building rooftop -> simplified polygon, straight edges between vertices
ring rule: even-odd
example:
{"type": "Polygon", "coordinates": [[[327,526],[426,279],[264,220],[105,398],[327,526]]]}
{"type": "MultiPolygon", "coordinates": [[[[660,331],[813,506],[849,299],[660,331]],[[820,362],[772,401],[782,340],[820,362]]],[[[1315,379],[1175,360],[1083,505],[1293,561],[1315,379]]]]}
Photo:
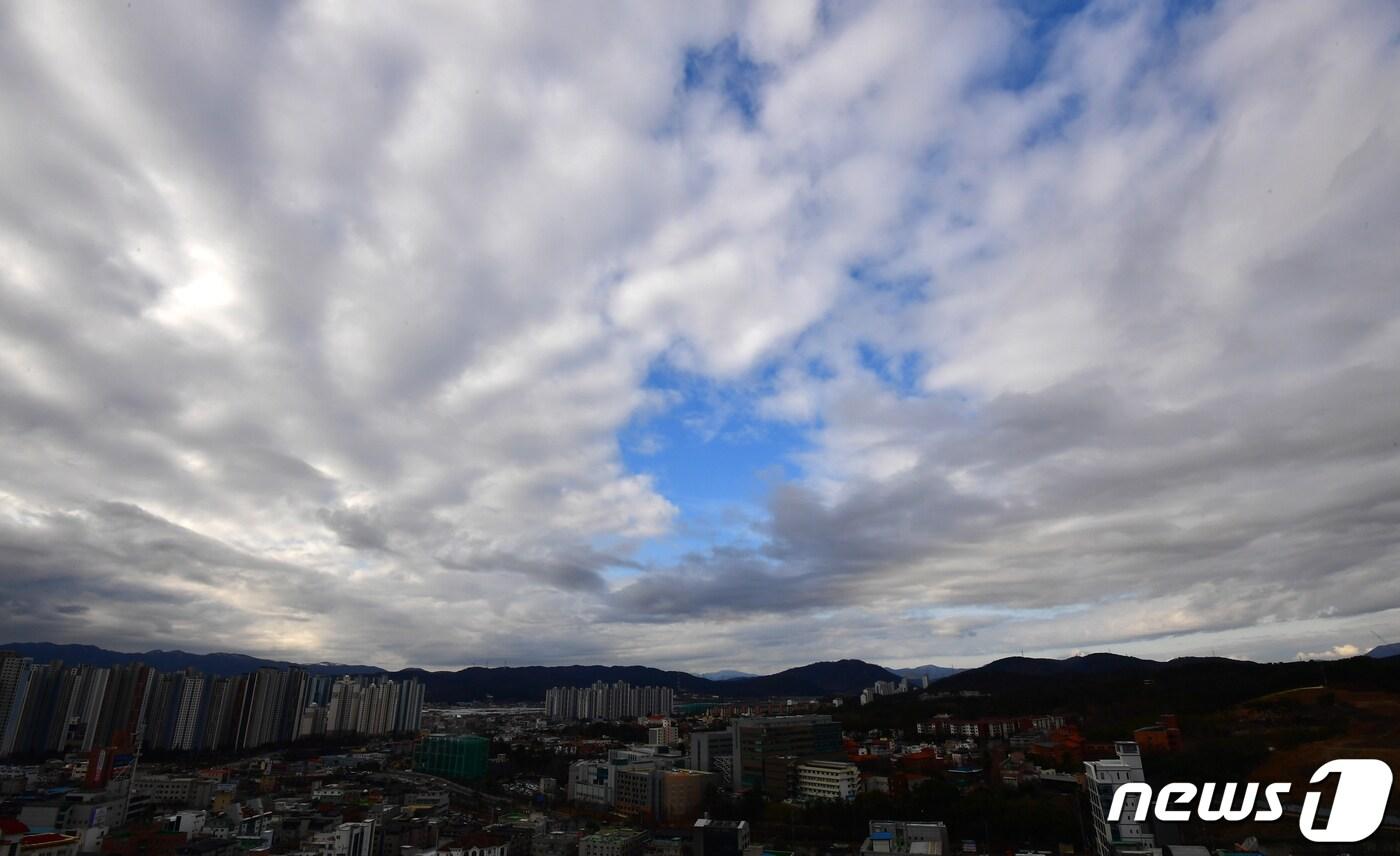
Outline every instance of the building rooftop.
{"type": "Polygon", "coordinates": [[[695,821],[694,827],[733,828],[740,828],[747,825],[747,821],[741,820],[737,821],[729,820],[718,820],[706,818],[702,818],[695,821]]]}
{"type": "Polygon", "coordinates": [[[642,830],[628,827],[613,827],[602,829],[586,838],[605,841],[620,840],[625,840],[636,836],[642,834],[642,830]]]}
{"type": "Polygon", "coordinates": [[[47,832],[27,835],[20,839],[20,845],[22,849],[77,841],[77,837],[55,832],[47,832]]]}

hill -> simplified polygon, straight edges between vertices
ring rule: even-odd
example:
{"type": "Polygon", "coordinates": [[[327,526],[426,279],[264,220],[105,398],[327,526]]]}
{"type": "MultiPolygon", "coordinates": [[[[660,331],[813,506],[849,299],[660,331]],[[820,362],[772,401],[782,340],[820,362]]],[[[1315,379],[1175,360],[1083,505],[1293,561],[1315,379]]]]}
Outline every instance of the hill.
{"type": "Polygon", "coordinates": [[[878,681],[897,678],[890,671],[877,665],[853,659],[820,662],[790,669],[771,675],[723,682],[721,692],[749,698],[777,695],[809,696],[854,694],[878,681]]]}
{"type": "Polygon", "coordinates": [[[32,642],[0,644],[0,650],[12,651],[40,662],[59,660],[68,664],[107,667],[141,662],[162,671],[178,671],[189,667],[211,675],[225,676],[246,673],[262,668],[284,669],[297,665],[314,674],[378,674],[386,671],[375,666],[328,663],[299,664],[232,653],[196,654],[178,650],[155,650],[137,653],[117,652],[90,645],[32,642]]]}
{"type": "Polygon", "coordinates": [[[1160,662],[1108,653],[1096,653],[1060,660],[1046,658],[1010,657],[997,660],[979,668],[961,671],[940,680],[939,689],[994,691],[1022,682],[1057,681],[1073,677],[1106,677],[1121,676],[1148,677],[1168,664],[1160,662]]]}
{"type": "Polygon", "coordinates": [[[496,700],[535,701],[542,699],[547,689],[558,686],[589,686],[596,682],[624,681],[635,686],[666,686],[687,694],[742,699],[776,696],[816,696],[854,693],[878,680],[890,679],[890,674],[880,667],[857,659],[809,664],[766,676],[713,680],[678,671],[668,671],[642,666],[590,666],[472,667],[453,672],[430,672],[413,669],[394,674],[417,677],[425,683],[427,700],[435,702],[452,702],[491,698],[496,700]]]}
{"type": "Polygon", "coordinates": [[[208,674],[224,676],[245,673],[261,668],[287,669],[295,665],[315,674],[382,674],[394,677],[415,677],[424,683],[426,700],[437,703],[465,702],[490,698],[499,701],[541,701],[547,689],[557,686],[589,686],[594,683],[624,681],[635,686],[666,686],[686,694],[741,699],[775,696],[814,696],[856,693],[878,680],[888,680],[893,676],[884,668],[857,660],[814,663],[770,675],[714,680],[681,672],[638,666],[610,666],[588,665],[508,667],[471,667],[456,671],[429,671],[415,668],[391,672],[373,666],[326,663],[300,664],[229,653],[197,654],[181,651],[116,652],[94,646],[44,643],[11,643],[0,647],[43,662],[58,660],[71,665],[110,666],[141,662],[166,672],[192,668],[208,674]]]}
{"type": "Polygon", "coordinates": [[[1374,658],[1386,658],[1400,656],[1400,643],[1390,643],[1377,646],[1369,651],[1366,656],[1374,658]]]}
{"type": "Polygon", "coordinates": [[[1158,713],[1215,710],[1274,692],[1323,685],[1400,693],[1400,658],[1377,659],[1362,657],[1336,661],[1261,663],[1213,657],[1188,657],[1162,662],[1109,654],[1096,654],[1060,660],[1011,657],[943,679],[934,688],[938,693],[974,690],[987,696],[969,701],[969,705],[1008,713],[1065,710],[1096,711],[1099,721],[1114,727],[1153,720],[1158,713]]]}
{"type": "Polygon", "coordinates": [[[1059,660],[1012,657],[942,679],[928,691],[884,697],[867,706],[843,708],[839,715],[846,727],[856,730],[896,727],[908,729],[937,712],[967,717],[1061,713],[1081,718],[1086,738],[1102,741],[1120,738],[1167,712],[1181,714],[1184,722],[1197,715],[1217,712],[1272,693],[1319,686],[1363,692],[1400,693],[1400,658],[1356,658],[1334,661],[1259,663],[1221,658],[1181,658],[1163,662],[1106,654],[1059,660]]]}

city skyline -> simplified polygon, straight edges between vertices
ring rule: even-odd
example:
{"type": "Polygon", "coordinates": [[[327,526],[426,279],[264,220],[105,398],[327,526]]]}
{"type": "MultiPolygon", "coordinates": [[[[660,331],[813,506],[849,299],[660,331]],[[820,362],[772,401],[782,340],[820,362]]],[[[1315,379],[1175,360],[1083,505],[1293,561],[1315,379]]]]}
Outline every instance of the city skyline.
{"type": "Polygon", "coordinates": [[[0,215],[0,599],[7,639],[438,669],[477,664],[634,664],[698,672],[735,668],[761,674],[820,660],[971,667],[1005,656],[1105,651],[1155,659],[1208,654],[1268,661],[1351,656],[1400,636],[1400,245],[1400,7],[1387,3],[789,4],[723,6],[474,4],[464,7],[20,3],[0,9],[0,215]]]}

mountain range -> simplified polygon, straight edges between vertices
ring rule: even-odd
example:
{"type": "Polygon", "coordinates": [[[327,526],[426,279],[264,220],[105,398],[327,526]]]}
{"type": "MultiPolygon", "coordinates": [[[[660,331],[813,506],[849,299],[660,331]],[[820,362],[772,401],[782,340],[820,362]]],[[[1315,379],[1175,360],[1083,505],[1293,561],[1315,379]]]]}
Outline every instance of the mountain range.
{"type": "Polygon", "coordinates": [[[720,681],[757,677],[757,674],[734,670],[722,670],[714,672],[702,673],[698,676],[711,680],[720,681]]]}
{"type": "Polygon", "coordinates": [[[932,664],[914,667],[889,669],[896,675],[914,680],[927,676],[932,683],[962,671],[962,669],[932,665],[932,664]]]}
{"type": "MultiPolygon", "coordinates": [[[[766,676],[728,670],[700,675],[641,666],[572,665],[568,666],[472,667],[454,671],[401,670],[392,672],[375,666],[332,663],[297,664],[230,653],[194,654],[181,651],[116,652],[94,646],[45,643],[9,643],[0,647],[40,661],[60,660],[73,665],[109,666],[141,662],[166,672],[190,668],[214,675],[235,675],[266,667],[284,669],[296,665],[314,674],[380,674],[395,678],[414,677],[424,683],[427,701],[440,703],[492,699],[500,701],[539,701],[547,689],[557,686],[589,686],[596,682],[625,681],[636,686],[666,686],[690,695],[740,699],[786,696],[854,695],[878,681],[927,676],[942,690],[997,692],[1035,690],[1086,682],[1138,681],[1192,672],[1238,675],[1263,674],[1262,670],[1281,673],[1301,664],[1261,664],[1217,658],[1180,658],[1164,662],[1104,653],[1062,659],[1007,657],[974,669],[961,670],[930,665],[893,670],[855,659],[813,663],[766,676]]],[[[1400,655],[1400,645],[1384,645],[1370,651],[1366,658],[1379,659],[1400,655]]]]}
{"type": "Polygon", "coordinates": [[[208,674],[224,676],[246,673],[265,667],[284,669],[296,665],[314,674],[381,674],[387,671],[375,666],[332,663],[299,664],[232,653],[195,654],[179,650],[155,650],[138,653],[117,652],[90,645],[35,642],[27,643],[0,644],[0,651],[12,651],[40,662],[59,660],[69,664],[107,667],[140,662],[162,671],[178,671],[189,667],[208,674]]]}
{"type": "Polygon", "coordinates": [[[598,681],[608,682],[625,681],[635,686],[666,686],[690,694],[742,699],[775,696],[812,696],[854,694],[880,680],[897,679],[888,669],[858,660],[813,663],[764,676],[746,675],[717,680],[680,672],[640,666],[604,666],[590,665],[502,667],[470,667],[455,671],[406,669],[395,672],[372,666],[329,663],[300,664],[227,653],[195,654],[180,651],[116,652],[94,646],[45,643],[8,643],[0,648],[43,662],[58,660],[74,665],[110,666],[141,662],[167,672],[191,667],[204,673],[223,676],[245,673],[267,667],[283,669],[296,665],[314,674],[380,674],[396,678],[413,677],[423,682],[428,702],[467,701],[490,698],[503,701],[540,700],[548,688],[559,686],[588,686],[598,681]]]}

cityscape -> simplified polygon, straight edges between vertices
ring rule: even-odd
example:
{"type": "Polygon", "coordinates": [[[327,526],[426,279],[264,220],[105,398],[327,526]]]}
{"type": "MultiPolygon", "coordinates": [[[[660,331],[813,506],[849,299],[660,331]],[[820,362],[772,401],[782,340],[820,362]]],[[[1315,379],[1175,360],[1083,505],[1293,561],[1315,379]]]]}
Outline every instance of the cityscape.
{"type": "Polygon", "coordinates": [[[1400,856],[1400,130],[1400,0],[6,0],[0,22],[0,856],[1400,856]]]}
{"type": "MultiPolygon", "coordinates": [[[[813,695],[756,696],[733,676],[681,688],[602,679],[548,687],[535,696],[460,697],[433,672],[339,674],[333,664],[265,666],[241,675],[159,670],[141,663],[40,662],[19,652],[52,649],[16,642],[0,652],[0,809],[6,856],[296,854],[300,856],[535,856],[761,856],[766,853],[1072,856],[1151,856],[1333,852],[1298,836],[1299,800],[1283,802],[1275,822],[1165,823],[1111,814],[1118,790],[1198,777],[1255,780],[1261,770],[1303,784],[1319,746],[1360,746],[1400,763],[1400,648],[1378,646],[1367,656],[1343,660],[1264,664],[1221,658],[1183,658],[1166,663],[1101,653],[1061,661],[1013,657],[939,677],[909,677],[867,662],[817,663],[757,680],[844,682],[839,689],[813,695]]],[[[1387,813],[1377,833],[1352,851],[1383,853],[1400,844],[1400,816],[1387,813]]],[[[101,662],[136,656],[70,645],[69,655],[101,662]]],[[[541,680],[574,673],[581,667],[535,669],[541,680]]],[[[202,663],[201,656],[163,651],[153,655],[202,663]]]]}

